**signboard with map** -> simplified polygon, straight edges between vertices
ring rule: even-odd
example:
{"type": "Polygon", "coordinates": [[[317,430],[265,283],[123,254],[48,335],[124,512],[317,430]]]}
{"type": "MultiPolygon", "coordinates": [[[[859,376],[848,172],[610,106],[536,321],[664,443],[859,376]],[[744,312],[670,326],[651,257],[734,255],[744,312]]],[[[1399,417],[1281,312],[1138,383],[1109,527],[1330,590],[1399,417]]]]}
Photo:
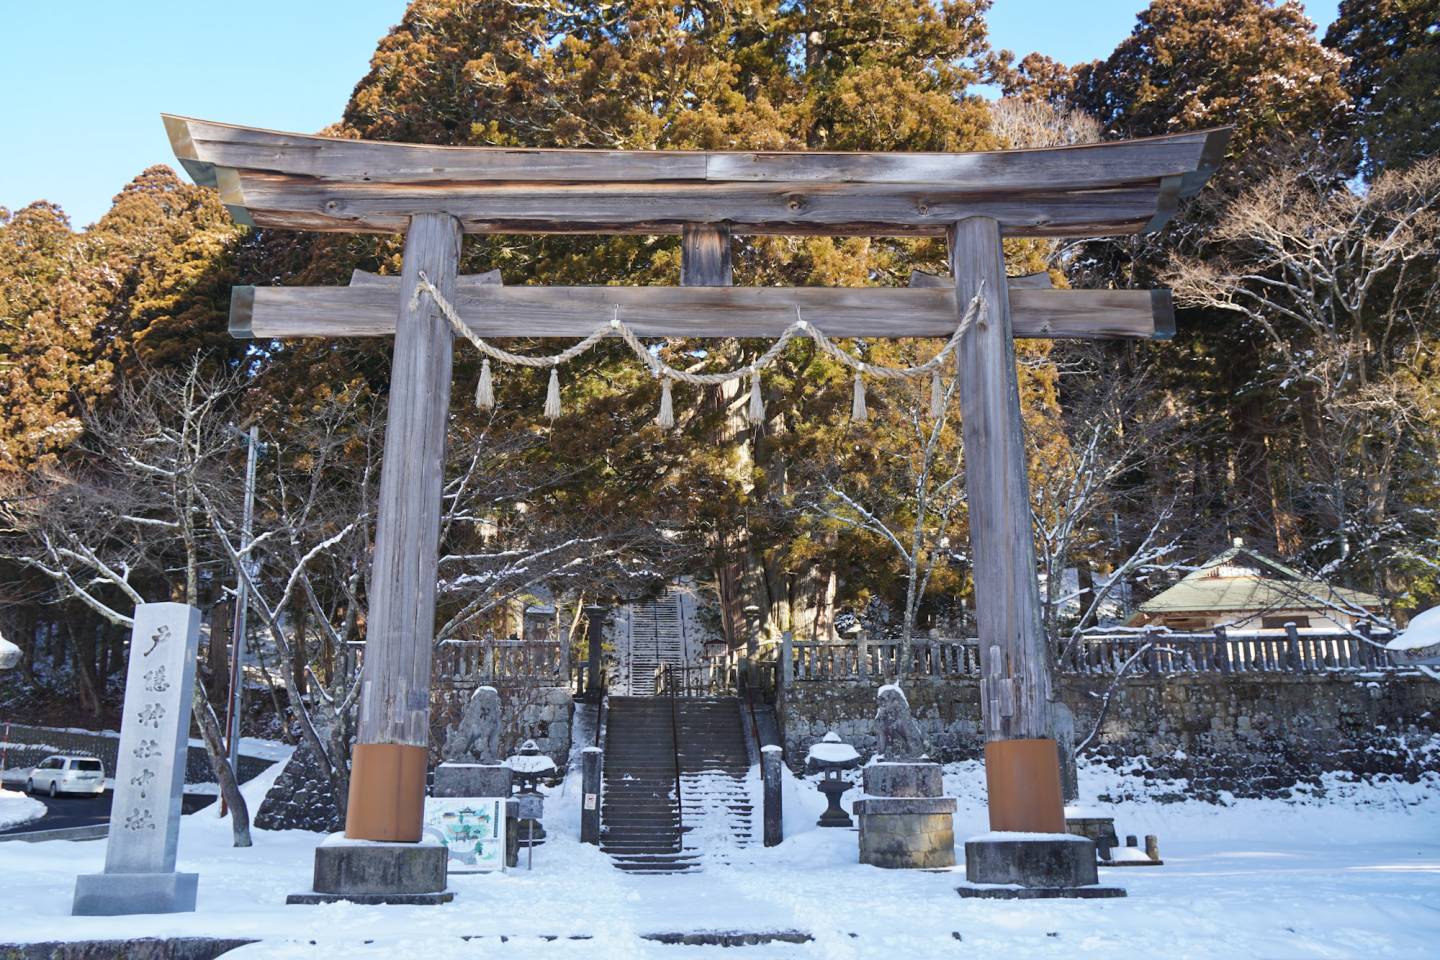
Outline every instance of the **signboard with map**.
{"type": "Polygon", "coordinates": [[[426,832],[448,846],[450,858],[474,867],[476,872],[504,870],[506,842],[505,798],[427,798],[425,810],[426,832]]]}

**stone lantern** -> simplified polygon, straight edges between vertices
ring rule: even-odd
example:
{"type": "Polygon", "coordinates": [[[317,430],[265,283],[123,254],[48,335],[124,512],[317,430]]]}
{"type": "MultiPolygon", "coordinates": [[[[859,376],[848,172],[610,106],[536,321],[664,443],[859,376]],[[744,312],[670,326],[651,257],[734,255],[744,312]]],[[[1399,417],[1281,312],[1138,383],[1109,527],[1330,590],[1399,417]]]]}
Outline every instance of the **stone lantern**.
{"type": "Polygon", "coordinates": [[[543,798],[538,789],[539,781],[554,774],[556,768],[554,761],[540,751],[534,740],[526,740],[516,755],[506,758],[505,765],[511,770],[515,786],[515,798],[518,802],[518,827],[520,845],[528,847],[537,846],[543,842],[546,835],[541,819],[543,815],[543,798]]]}
{"type": "Polygon", "coordinates": [[[821,772],[823,777],[818,786],[819,791],[827,797],[828,806],[816,823],[821,827],[853,827],[853,821],[840,805],[840,798],[851,786],[850,782],[842,776],[842,771],[857,766],[860,756],[853,746],[843,742],[835,732],[831,731],[809,749],[806,759],[807,769],[821,772]]]}

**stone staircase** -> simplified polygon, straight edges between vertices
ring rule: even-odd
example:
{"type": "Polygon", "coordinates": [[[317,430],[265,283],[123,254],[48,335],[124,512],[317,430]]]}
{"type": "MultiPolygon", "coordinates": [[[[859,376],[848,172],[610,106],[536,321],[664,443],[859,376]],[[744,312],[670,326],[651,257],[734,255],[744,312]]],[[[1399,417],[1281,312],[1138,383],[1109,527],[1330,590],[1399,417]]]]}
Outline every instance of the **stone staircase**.
{"type": "Polygon", "coordinates": [[[620,651],[621,674],[629,694],[636,696],[651,696],[655,694],[655,675],[661,665],[684,667],[688,662],[681,594],[677,591],[668,590],[654,600],[630,605],[628,636],[620,651]]]}
{"type": "Polygon", "coordinates": [[[707,856],[723,862],[731,850],[751,843],[753,806],[747,780],[750,768],[738,701],[728,698],[674,700],[674,723],[670,698],[660,697],[611,696],[606,727],[600,846],[623,871],[667,874],[697,872],[707,856]],[[676,788],[676,749],[680,756],[680,782],[676,788]]]}
{"type": "Polygon", "coordinates": [[[680,749],[681,793],[685,831],[683,838],[686,851],[705,856],[713,862],[727,862],[733,850],[750,845],[753,839],[753,803],[748,779],[751,769],[738,698],[691,698],[677,700],[678,738],[680,749]]]}

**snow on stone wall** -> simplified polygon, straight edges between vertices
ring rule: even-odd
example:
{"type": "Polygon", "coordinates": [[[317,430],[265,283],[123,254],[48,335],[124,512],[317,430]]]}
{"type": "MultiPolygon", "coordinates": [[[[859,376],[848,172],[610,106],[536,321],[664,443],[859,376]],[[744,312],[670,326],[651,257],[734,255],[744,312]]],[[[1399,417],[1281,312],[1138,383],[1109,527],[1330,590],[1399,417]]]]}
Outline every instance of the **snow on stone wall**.
{"type": "MultiPolygon", "coordinates": [[[[1138,675],[1124,681],[1091,754],[1118,763],[1130,758],[1146,758],[1157,775],[1188,779],[1197,793],[1269,796],[1329,770],[1412,775],[1440,767],[1440,750],[1431,749],[1440,730],[1440,683],[1421,675],[1347,674],[1198,675],[1138,675]]],[[[779,705],[788,757],[793,763],[831,729],[866,755],[877,749],[873,723],[877,684],[852,681],[804,681],[788,686],[779,705]]],[[[914,678],[903,684],[913,712],[937,760],[972,759],[982,751],[978,689],[975,681],[914,678]]],[[[1074,713],[1077,740],[1090,732],[1110,678],[1063,676],[1057,679],[1058,692],[1074,713]]]]}

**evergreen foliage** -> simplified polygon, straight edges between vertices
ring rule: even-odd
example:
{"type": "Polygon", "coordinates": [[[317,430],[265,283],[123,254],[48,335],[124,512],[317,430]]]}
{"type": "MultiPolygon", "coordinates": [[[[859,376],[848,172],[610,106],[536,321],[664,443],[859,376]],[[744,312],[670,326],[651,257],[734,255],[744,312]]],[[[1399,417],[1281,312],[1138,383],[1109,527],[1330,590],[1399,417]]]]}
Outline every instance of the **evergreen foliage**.
{"type": "Polygon", "coordinates": [[[1354,105],[1355,132],[1361,144],[1363,170],[1369,177],[1388,167],[1404,166],[1420,158],[1435,157],[1440,150],[1440,3],[1435,0],[1342,0],[1337,18],[1327,32],[1325,43],[1349,58],[1341,77],[1354,105]]]}

